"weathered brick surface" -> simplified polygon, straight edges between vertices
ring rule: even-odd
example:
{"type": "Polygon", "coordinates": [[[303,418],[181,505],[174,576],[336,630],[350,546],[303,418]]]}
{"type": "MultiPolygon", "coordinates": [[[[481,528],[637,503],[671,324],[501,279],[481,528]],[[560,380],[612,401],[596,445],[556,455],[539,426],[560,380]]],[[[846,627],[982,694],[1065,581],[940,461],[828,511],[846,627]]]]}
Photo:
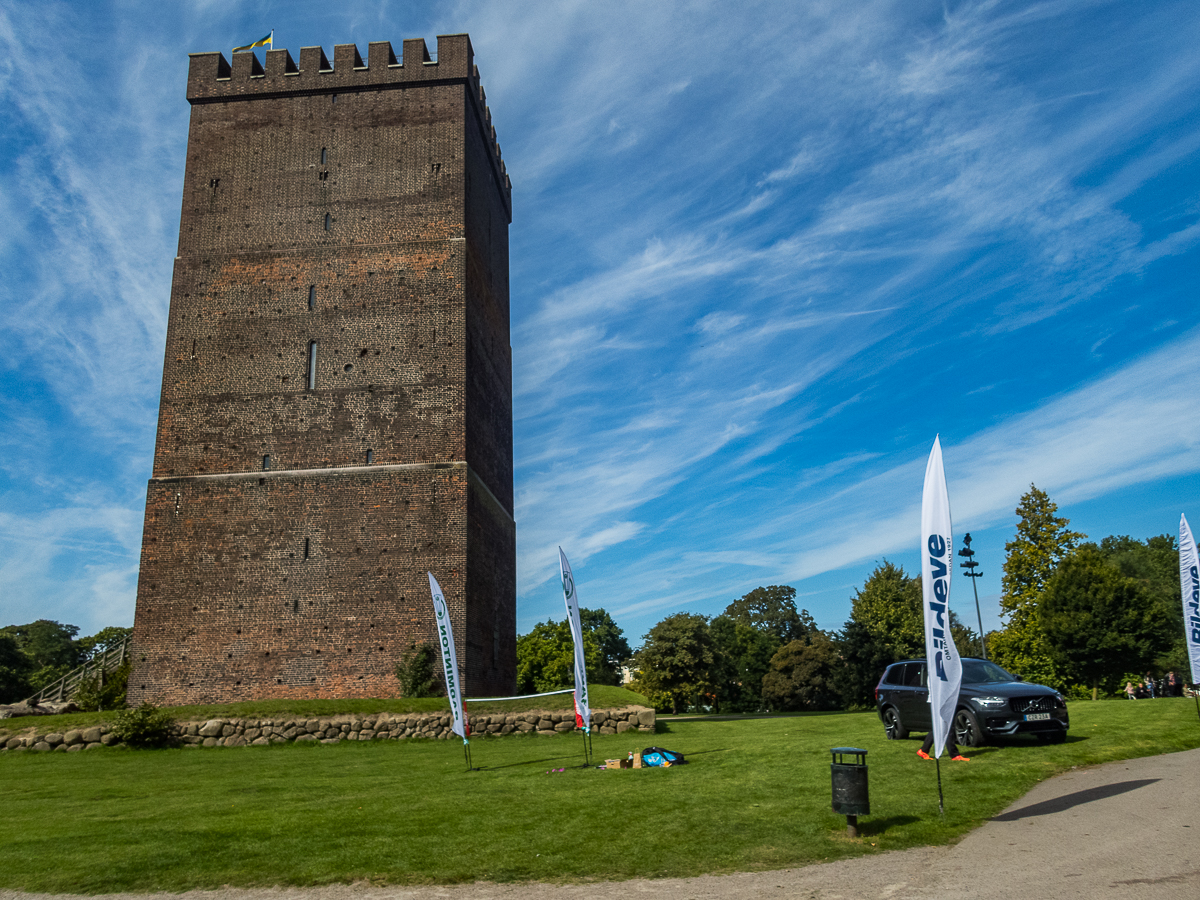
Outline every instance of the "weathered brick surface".
{"type": "Polygon", "coordinates": [[[512,518],[512,425],[507,236],[510,190],[466,35],[439,37],[437,63],[430,63],[423,41],[406,41],[401,66],[387,43],[371,44],[366,66],[353,45],[338,45],[332,66],[317,48],[304,48],[297,67],[286,50],[270,51],[262,74],[249,55],[194,54],[187,88],[192,107],[179,245],[173,280],[157,443],[148,496],[129,699],[177,703],[272,697],[389,696],[398,689],[391,671],[404,645],[434,635],[425,570],[437,574],[452,612],[467,694],[509,692],[515,683],[515,528],[512,518]],[[311,345],[316,344],[315,382],[310,382],[311,345]]]}

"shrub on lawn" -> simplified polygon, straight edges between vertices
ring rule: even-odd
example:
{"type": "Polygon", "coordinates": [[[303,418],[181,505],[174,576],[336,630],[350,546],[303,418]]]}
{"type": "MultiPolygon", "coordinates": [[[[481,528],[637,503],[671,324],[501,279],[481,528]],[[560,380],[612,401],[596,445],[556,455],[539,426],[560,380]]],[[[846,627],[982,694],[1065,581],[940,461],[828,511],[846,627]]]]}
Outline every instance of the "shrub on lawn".
{"type": "Polygon", "coordinates": [[[132,747],[146,747],[163,746],[173,741],[175,720],[166,712],[145,701],[141,706],[121,712],[114,719],[111,727],[113,733],[122,741],[132,747]]]}

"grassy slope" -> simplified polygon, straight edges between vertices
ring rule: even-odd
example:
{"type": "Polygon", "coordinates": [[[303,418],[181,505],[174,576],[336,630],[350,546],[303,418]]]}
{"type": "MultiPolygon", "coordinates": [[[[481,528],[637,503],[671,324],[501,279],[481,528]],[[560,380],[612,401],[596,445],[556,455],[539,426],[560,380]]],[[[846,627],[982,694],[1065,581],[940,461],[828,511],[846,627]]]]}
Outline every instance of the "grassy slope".
{"type": "MultiPolygon", "coordinates": [[[[262,700],[220,705],[215,704],[173,707],[167,709],[178,721],[233,717],[254,718],[324,717],[344,714],[367,715],[383,712],[398,714],[449,711],[447,698],[418,699],[302,700],[262,700]]],[[[50,717],[22,717],[0,721],[0,740],[32,727],[44,732],[50,730],[61,731],[110,722],[117,711],[74,713],[50,717]]],[[[514,713],[535,710],[568,710],[573,705],[570,693],[532,699],[489,703],[471,702],[467,704],[468,714],[514,713]]],[[[592,684],[588,689],[591,706],[596,709],[617,708],[635,705],[648,706],[646,697],[623,688],[592,684]]]]}
{"type": "Polygon", "coordinates": [[[472,742],[476,772],[466,772],[458,742],[430,741],[291,745],[233,750],[99,751],[75,754],[5,754],[0,760],[5,809],[0,818],[0,888],[45,891],[177,890],[224,885],[315,884],[363,879],[394,883],[577,879],[669,876],[781,867],[958,839],[1050,774],[1075,766],[1200,746],[1200,726],[1192,701],[1074,703],[1071,740],[1055,747],[1023,742],[975,751],[972,763],[942,763],[947,816],[938,817],[934,764],[916,758],[917,741],[887,742],[873,713],[813,715],[769,720],[671,722],[655,737],[621,735],[595,738],[596,757],[621,755],[651,742],[687,753],[692,765],[664,770],[557,769],[580,764],[580,737],[506,737],[472,742]],[[846,839],[843,819],[830,812],[829,747],[845,745],[867,747],[873,815],[861,819],[863,839],[846,839]]]}

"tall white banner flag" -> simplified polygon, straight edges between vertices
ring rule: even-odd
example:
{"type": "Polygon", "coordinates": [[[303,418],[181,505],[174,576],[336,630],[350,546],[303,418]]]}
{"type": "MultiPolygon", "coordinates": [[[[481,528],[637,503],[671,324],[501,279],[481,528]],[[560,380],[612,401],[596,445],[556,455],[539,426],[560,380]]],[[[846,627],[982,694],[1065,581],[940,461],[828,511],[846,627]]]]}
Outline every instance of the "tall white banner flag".
{"type": "Polygon", "coordinates": [[[559,550],[561,579],[570,628],[574,646],[575,701],[577,725],[586,731],[590,729],[590,711],[588,697],[585,653],[576,590],[572,572],[566,557],[560,546],[559,550]]]}
{"type": "Polygon", "coordinates": [[[950,511],[939,437],[935,441],[928,461],[923,490],[921,535],[923,606],[926,646],[929,696],[934,738],[934,756],[940,758],[951,731],[962,678],[962,666],[950,629],[949,596],[954,554],[950,511]]]}
{"type": "Polygon", "coordinates": [[[1186,641],[1191,668],[1191,681],[1193,685],[1200,682],[1200,560],[1197,553],[1197,546],[1185,516],[1181,515],[1179,541],[1180,574],[1186,641]]]}
{"type": "Polygon", "coordinates": [[[469,726],[464,717],[464,704],[458,672],[456,652],[449,614],[441,588],[434,576],[429,571],[428,575],[435,613],[439,644],[441,651],[446,687],[452,715],[452,731],[458,735],[466,742],[469,736],[469,726]]]}

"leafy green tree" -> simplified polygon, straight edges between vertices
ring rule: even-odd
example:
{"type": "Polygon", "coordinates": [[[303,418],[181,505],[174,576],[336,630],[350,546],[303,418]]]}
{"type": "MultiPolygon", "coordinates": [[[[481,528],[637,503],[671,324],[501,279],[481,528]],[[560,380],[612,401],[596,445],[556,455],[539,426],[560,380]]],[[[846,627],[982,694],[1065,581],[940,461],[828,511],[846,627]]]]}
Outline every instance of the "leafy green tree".
{"type": "Polygon", "coordinates": [[[775,634],[734,619],[727,615],[720,615],[711,622],[709,628],[717,658],[713,674],[718,704],[722,711],[756,711],[763,708],[762,689],[763,679],[770,667],[771,659],[781,644],[775,634]]]}
{"type": "Polygon", "coordinates": [[[1039,607],[1048,581],[1059,563],[1076,548],[1085,535],[1069,530],[1069,519],[1057,515],[1057,505],[1042,491],[1032,484],[1016,509],[1019,520],[1015,538],[1006,544],[1006,557],[1002,580],[1001,615],[1005,618],[1004,628],[989,644],[992,658],[1000,665],[1033,681],[1057,687],[1065,687],[1064,675],[1054,666],[1040,622],[1039,607]]]}
{"type": "Polygon", "coordinates": [[[132,628],[111,626],[102,629],[93,635],[77,639],[75,643],[77,649],[84,657],[89,659],[118,647],[132,635],[132,628]]]}
{"type": "Polygon", "coordinates": [[[643,647],[633,656],[638,673],[633,685],[634,690],[652,697],[661,697],[674,713],[696,702],[701,695],[715,695],[716,688],[714,671],[718,658],[706,616],[679,612],[662,620],[645,635],[643,647]]]}
{"type": "Polygon", "coordinates": [[[7,634],[15,638],[18,648],[30,662],[32,668],[27,681],[34,692],[52,683],[84,662],[84,655],[74,640],[79,627],[42,619],[25,625],[6,626],[0,630],[0,634],[7,634]]]}
{"type": "Polygon", "coordinates": [[[842,663],[835,672],[835,684],[842,703],[846,708],[865,708],[874,706],[874,690],[883,672],[888,665],[905,656],[896,654],[890,642],[874,634],[862,623],[851,618],[835,638],[842,663]]]}
{"type": "Polygon", "coordinates": [[[922,655],[924,651],[924,634],[920,577],[908,577],[903,568],[884,559],[873,571],[852,599],[851,615],[837,639],[843,663],[836,675],[836,683],[843,702],[847,707],[863,707],[873,704],[873,691],[885,667],[898,660],[922,655]]]}
{"type": "Polygon", "coordinates": [[[1179,553],[1174,535],[1164,534],[1139,541],[1128,536],[1108,536],[1101,541],[1100,550],[1125,576],[1135,579],[1142,587],[1152,602],[1165,611],[1170,623],[1170,641],[1163,654],[1156,659],[1152,667],[1163,673],[1173,669],[1178,675],[1190,670],[1183,624],[1183,617],[1179,576],[1179,553]]]}
{"type": "Polygon", "coordinates": [[[0,632],[0,703],[15,703],[35,692],[28,681],[32,670],[32,665],[28,657],[20,651],[17,640],[13,635],[0,632]]]}
{"type": "Polygon", "coordinates": [[[808,611],[798,611],[794,600],[796,593],[794,587],[783,585],[773,585],[768,587],[759,587],[731,603],[725,610],[723,614],[735,622],[771,634],[779,645],[802,638],[817,627],[808,611]]]}
{"type": "Polygon", "coordinates": [[[600,684],[619,685],[621,680],[621,668],[632,655],[632,651],[622,631],[611,617],[603,608],[591,609],[579,608],[582,631],[586,634],[590,632],[595,638],[600,650],[601,660],[594,677],[589,674],[589,678],[600,684]]]}
{"type": "MultiPolygon", "coordinates": [[[[519,693],[545,692],[574,686],[574,644],[568,623],[565,619],[560,622],[549,621],[538,624],[528,633],[517,639],[517,676],[519,693]]],[[[585,665],[589,681],[597,680],[602,671],[603,660],[599,644],[593,632],[585,631],[583,635],[585,665]]]]}
{"type": "Polygon", "coordinates": [[[886,644],[896,659],[921,656],[924,652],[924,621],[923,617],[921,579],[919,575],[908,576],[903,568],[885,560],[871,574],[852,600],[851,618],[860,623],[874,636],[886,644]]]}
{"type": "Polygon", "coordinates": [[[762,681],[762,697],[770,708],[785,710],[830,710],[839,708],[839,693],[835,684],[835,673],[839,664],[838,647],[828,635],[819,630],[812,630],[802,639],[793,641],[780,648],[771,659],[769,669],[762,681]]]}
{"type": "Polygon", "coordinates": [[[1039,622],[1049,655],[1057,670],[1072,680],[1091,685],[1094,700],[1102,683],[1111,689],[1124,672],[1141,671],[1169,644],[1172,621],[1161,598],[1156,598],[1138,581],[1124,575],[1101,549],[1092,544],[1085,544],[1061,562],[1046,583],[1039,605],[1039,622]]]}
{"type": "MultiPolygon", "coordinates": [[[[836,681],[843,703],[849,707],[871,706],[874,702],[874,688],[887,665],[902,659],[924,657],[925,650],[922,585],[920,575],[908,577],[903,568],[885,559],[872,573],[852,600],[851,616],[835,639],[843,662],[836,673],[836,681]]],[[[951,634],[960,652],[977,645],[977,636],[963,625],[952,609],[950,614],[951,634]]]]}
{"type": "Polygon", "coordinates": [[[443,677],[439,671],[439,662],[438,651],[432,644],[425,642],[420,643],[410,642],[408,648],[404,651],[394,670],[395,675],[400,684],[402,696],[407,698],[442,697],[445,693],[443,677]]]}
{"type": "Polygon", "coordinates": [[[124,662],[109,672],[99,672],[82,681],[73,694],[72,699],[83,711],[95,711],[125,708],[126,702],[128,677],[131,669],[131,660],[127,657],[124,662]]]}

